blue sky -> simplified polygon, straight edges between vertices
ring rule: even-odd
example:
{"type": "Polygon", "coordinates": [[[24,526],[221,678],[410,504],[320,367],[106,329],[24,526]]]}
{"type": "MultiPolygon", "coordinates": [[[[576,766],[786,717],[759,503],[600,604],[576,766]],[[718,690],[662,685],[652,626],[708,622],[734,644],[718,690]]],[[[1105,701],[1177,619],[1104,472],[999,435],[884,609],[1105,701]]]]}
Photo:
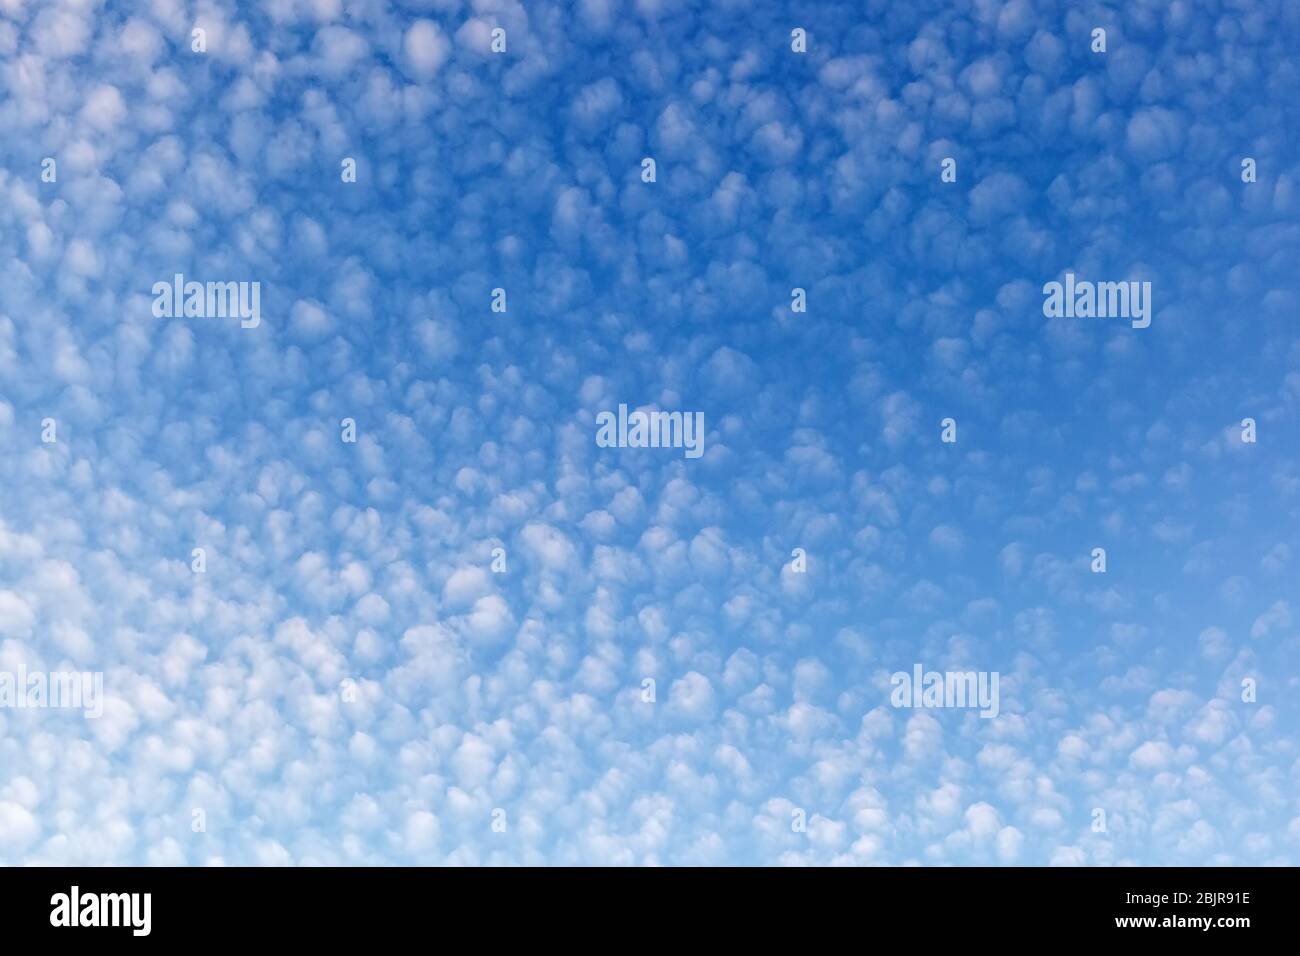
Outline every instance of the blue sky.
{"type": "Polygon", "coordinates": [[[102,671],[105,713],[0,708],[0,862],[67,864],[1294,864],[1300,860],[1300,653],[1297,273],[1300,10],[1287,4],[573,2],[0,3],[0,671],[102,671]],[[891,673],[924,668],[1000,674],[1000,714],[890,706],[891,673]],[[596,446],[596,415],[619,407],[704,413],[705,452],[596,446]],[[1090,281],[1150,281],[1153,320],[1044,317],[1042,287],[1070,272],[1090,281]],[[153,315],[151,287],[179,272],[191,280],[260,283],[262,321],[153,315]]]}

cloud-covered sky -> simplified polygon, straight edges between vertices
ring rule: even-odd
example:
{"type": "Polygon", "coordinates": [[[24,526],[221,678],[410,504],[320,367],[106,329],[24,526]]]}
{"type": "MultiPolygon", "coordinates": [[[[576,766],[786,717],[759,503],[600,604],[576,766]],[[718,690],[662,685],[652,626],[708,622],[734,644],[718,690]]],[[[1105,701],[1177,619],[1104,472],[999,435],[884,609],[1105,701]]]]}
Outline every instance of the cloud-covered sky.
{"type": "Polygon", "coordinates": [[[691,3],[653,0],[191,3],[0,0],[0,671],[101,671],[105,711],[0,708],[0,862],[63,864],[1247,864],[1300,862],[1300,338],[1298,334],[1300,7],[1284,2],[691,3]],[[1095,281],[1151,281],[1153,322],[1044,316],[1042,286],[1069,273],[1095,281]],[[925,668],[1000,674],[1000,713],[891,707],[891,673],[925,668]],[[597,446],[596,415],[619,407],[704,413],[705,452],[597,446]],[[259,282],[262,322],[154,315],[152,286],[179,273],[192,280],[259,282]]]}

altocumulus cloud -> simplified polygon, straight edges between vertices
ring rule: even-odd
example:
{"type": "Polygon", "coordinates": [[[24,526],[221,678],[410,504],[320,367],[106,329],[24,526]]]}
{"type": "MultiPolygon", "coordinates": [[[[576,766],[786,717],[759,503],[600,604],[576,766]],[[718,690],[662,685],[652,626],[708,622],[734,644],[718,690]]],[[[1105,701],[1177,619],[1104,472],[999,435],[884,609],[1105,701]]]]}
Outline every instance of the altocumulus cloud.
{"type": "Polygon", "coordinates": [[[1296,158],[1296,7],[1037,3],[842,5],[451,2],[346,8],[337,3],[103,5],[0,1],[0,661],[5,669],[102,671],[104,716],[0,708],[0,862],[73,864],[542,863],[1291,863],[1300,860],[1295,594],[1297,521],[1296,158]],[[1154,283],[1152,326],[1043,316],[1038,289],[1065,274],[1154,283]],[[704,413],[705,455],[595,446],[594,414],[617,405],[704,413]],[[1000,673],[999,716],[890,706],[890,675],[921,661],[929,671],[1000,673]],[[260,282],[262,322],[153,313],[150,288],[179,274],[203,282],[260,282]],[[1095,26],[1108,29],[1107,53],[1090,50],[1095,26]]]}

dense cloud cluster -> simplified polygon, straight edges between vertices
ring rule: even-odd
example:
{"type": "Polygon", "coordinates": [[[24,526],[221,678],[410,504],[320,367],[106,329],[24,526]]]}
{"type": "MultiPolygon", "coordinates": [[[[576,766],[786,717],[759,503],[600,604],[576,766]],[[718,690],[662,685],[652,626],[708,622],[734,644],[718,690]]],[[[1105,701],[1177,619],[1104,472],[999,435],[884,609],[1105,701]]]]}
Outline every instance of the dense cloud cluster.
{"type": "Polygon", "coordinates": [[[507,863],[1300,863],[1300,455],[1298,7],[1283,1],[776,3],[723,0],[138,2],[0,0],[0,669],[103,671],[104,715],[0,708],[0,862],[72,864],[507,863]],[[1153,282],[1153,324],[1043,317],[1041,285],[1066,273],[1153,282]],[[913,666],[1001,673],[1000,715],[891,707],[890,674],[913,666]],[[619,405],[705,413],[705,454],[596,446],[596,416],[619,405]],[[150,288],[178,273],[203,281],[260,281],[262,322],[155,316],[150,288]],[[1257,420],[1258,443],[1240,442],[1242,418],[1257,420]],[[1107,573],[1089,571],[1094,547],[1107,549],[1107,573]],[[791,29],[807,30],[807,53],[791,51],[791,29]]]}

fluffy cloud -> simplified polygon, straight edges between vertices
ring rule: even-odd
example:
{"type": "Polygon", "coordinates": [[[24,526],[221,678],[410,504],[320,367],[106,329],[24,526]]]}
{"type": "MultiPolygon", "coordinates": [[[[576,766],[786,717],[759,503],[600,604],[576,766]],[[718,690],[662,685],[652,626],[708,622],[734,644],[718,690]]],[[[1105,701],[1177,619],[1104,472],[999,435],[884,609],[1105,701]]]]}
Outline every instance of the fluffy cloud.
{"type": "Polygon", "coordinates": [[[680,11],[612,3],[435,5],[414,20],[381,7],[346,19],[333,4],[203,5],[208,52],[192,52],[183,11],[163,3],[120,16],[85,3],[0,4],[0,635],[0,671],[89,669],[104,676],[103,712],[0,708],[0,863],[515,863],[1295,863],[1297,856],[1294,552],[1300,485],[1294,462],[1297,166],[1285,119],[1297,91],[1280,1],[1220,13],[1211,32],[1179,13],[1118,8],[1107,54],[1094,54],[1063,3],[923,4],[904,18],[810,5],[808,54],[792,53],[782,12],[717,3],[680,11]],[[1151,278],[1157,307],[1151,328],[1042,317],[1040,288],[1069,270],[1092,279],[1151,278]],[[705,455],[594,445],[594,414],[618,405],[705,414],[705,455]],[[892,706],[890,674],[928,668],[1000,673],[1000,715],[892,706]],[[153,312],[153,286],[180,273],[195,282],[260,282],[262,324],[153,312]],[[944,418],[959,423],[956,444],[939,441],[944,418]]]}

